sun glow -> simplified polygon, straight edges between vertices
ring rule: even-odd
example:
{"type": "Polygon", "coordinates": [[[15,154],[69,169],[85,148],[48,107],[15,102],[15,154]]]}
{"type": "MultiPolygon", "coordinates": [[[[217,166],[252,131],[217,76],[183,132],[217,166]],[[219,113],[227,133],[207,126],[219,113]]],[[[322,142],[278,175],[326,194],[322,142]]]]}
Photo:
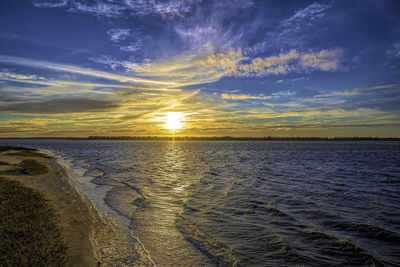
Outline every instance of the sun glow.
{"type": "Polygon", "coordinates": [[[182,128],[183,126],[182,120],[184,116],[183,115],[181,112],[170,112],[166,113],[166,123],[165,127],[168,129],[174,130],[182,128]]]}

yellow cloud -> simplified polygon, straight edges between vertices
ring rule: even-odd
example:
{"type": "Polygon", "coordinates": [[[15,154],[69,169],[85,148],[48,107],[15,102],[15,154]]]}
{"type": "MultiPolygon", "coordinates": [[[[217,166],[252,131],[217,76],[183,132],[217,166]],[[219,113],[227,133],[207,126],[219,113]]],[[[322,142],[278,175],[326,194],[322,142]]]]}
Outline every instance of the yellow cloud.
{"type": "Polygon", "coordinates": [[[0,55],[0,62],[5,63],[32,67],[39,68],[43,68],[73,73],[108,79],[117,81],[122,82],[145,83],[156,84],[173,85],[173,82],[164,81],[160,81],[135,77],[112,74],[107,72],[93,70],[81,68],[75,66],[67,65],[52,63],[44,61],[34,60],[25,58],[10,56],[0,55]]]}
{"type": "Polygon", "coordinates": [[[36,75],[28,75],[18,74],[7,72],[0,72],[0,80],[40,80],[44,79],[43,77],[39,77],[36,75]]]}
{"type": "Polygon", "coordinates": [[[254,99],[258,99],[265,100],[271,98],[267,96],[255,96],[244,94],[232,94],[222,93],[221,96],[222,99],[240,100],[254,99]]]}
{"type": "Polygon", "coordinates": [[[339,96],[346,96],[359,95],[375,93],[375,92],[385,90],[398,89],[400,88],[400,84],[388,84],[390,85],[379,86],[363,89],[349,90],[338,92],[332,92],[334,93],[315,95],[312,99],[308,99],[312,101],[319,98],[325,98],[339,96]]]}
{"type": "Polygon", "coordinates": [[[301,63],[303,66],[321,70],[326,71],[336,70],[339,66],[340,60],[343,54],[342,50],[337,49],[333,50],[322,50],[318,52],[314,53],[307,53],[301,56],[301,63]]]}
{"type": "Polygon", "coordinates": [[[194,84],[205,83],[216,81],[224,76],[233,76],[244,77],[261,76],[285,74],[292,72],[302,72],[312,70],[332,71],[339,69],[343,54],[342,50],[338,49],[330,50],[322,50],[315,52],[302,53],[296,50],[292,50],[288,52],[264,58],[259,57],[251,60],[243,54],[241,49],[234,50],[232,49],[221,53],[217,53],[211,48],[207,47],[196,54],[188,54],[182,55],[166,60],[159,62],[141,64],[126,64],[125,66],[139,76],[162,81],[172,81],[177,86],[185,86],[194,84]]]}

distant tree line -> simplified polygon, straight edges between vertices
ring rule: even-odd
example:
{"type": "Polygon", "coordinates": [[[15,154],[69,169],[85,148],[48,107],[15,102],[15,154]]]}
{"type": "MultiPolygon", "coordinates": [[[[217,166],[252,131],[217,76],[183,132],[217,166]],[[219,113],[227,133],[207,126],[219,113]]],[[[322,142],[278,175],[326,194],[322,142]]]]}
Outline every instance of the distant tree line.
{"type": "Polygon", "coordinates": [[[0,139],[62,139],[85,140],[221,140],[244,141],[400,141],[400,137],[389,137],[385,138],[373,137],[334,137],[330,138],[326,137],[274,137],[270,136],[258,137],[243,137],[221,136],[202,137],[190,136],[178,136],[174,137],[168,136],[91,136],[87,137],[44,137],[22,138],[8,138],[0,137],[0,139]]]}
{"type": "Polygon", "coordinates": [[[250,141],[400,141],[400,138],[394,138],[362,137],[335,137],[331,138],[325,137],[274,137],[270,136],[258,137],[243,137],[221,136],[206,137],[184,136],[169,137],[157,136],[90,136],[86,139],[93,140],[169,140],[173,139],[178,140],[227,140],[250,141]]]}

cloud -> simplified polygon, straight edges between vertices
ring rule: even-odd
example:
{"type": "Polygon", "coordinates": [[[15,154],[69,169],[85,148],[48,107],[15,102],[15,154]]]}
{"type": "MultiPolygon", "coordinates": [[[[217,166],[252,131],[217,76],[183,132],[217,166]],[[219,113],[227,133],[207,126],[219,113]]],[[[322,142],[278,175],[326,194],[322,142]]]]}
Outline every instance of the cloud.
{"type": "Polygon", "coordinates": [[[386,127],[400,127],[400,123],[377,123],[355,124],[323,124],[319,123],[305,124],[301,124],[295,123],[297,124],[287,124],[263,126],[262,128],[288,128],[299,129],[312,128],[316,129],[321,128],[362,128],[379,127],[377,128],[386,127]]]}
{"type": "Polygon", "coordinates": [[[120,50],[127,52],[135,52],[141,50],[143,45],[142,44],[141,42],[135,42],[137,43],[132,43],[128,45],[124,46],[122,46],[121,45],[120,50]]]}
{"type": "Polygon", "coordinates": [[[34,1],[33,4],[35,7],[44,8],[54,8],[65,7],[67,4],[69,0],[45,0],[43,1],[34,1]]]}
{"type": "Polygon", "coordinates": [[[21,80],[26,81],[31,80],[35,81],[38,80],[42,80],[45,78],[34,75],[27,75],[11,73],[6,71],[1,71],[0,74],[0,80],[21,80]]]}
{"type": "Polygon", "coordinates": [[[166,18],[183,16],[190,11],[190,5],[198,1],[192,1],[178,2],[174,0],[165,1],[129,0],[122,1],[116,0],[33,0],[33,6],[40,8],[64,8],[70,12],[75,12],[84,13],[97,16],[110,17],[118,17],[123,14],[131,12],[137,15],[152,15],[156,14],[166,18]]]}
{"type": "Polygon", "coordinates": [[[232,49],[222,53],[211,53],[212,49],[206,48],[193,55],[193,53],[179,56],[160,62],[139,64],[126,64],[126,67],[142,77],[157,78],[161,80],[170,80],[182,85],[186,85],[204,83],[216,81],[222,77],[226,76],[247,77],[262,77],[272,75],[285,75],[291,73],[296,73],[309,72],[314,70],[325,71],[334,71],[340,69],[342,60],[343,53],[341,49],[323,50],[312,52],[301,53],[296,50],[292,50],[286,53],[281,53],[275,56],[251,59],[243,56],[241,49],[234,50],[232,49]]]}
{"type": "Polygon", "coordinates": [[[96,99],[70,98],[58,98],[44,101],[40,101],[24,102],[3,105],[0,107],[0,111],[4,111],[13,113],[32,114],[52,114],[73,113],[96,112],[102,112],[112,110],[121,106],[115,102],[107,100],[96,99]]]}
{"type": "Polygon", "coordinates": [[[315,95],[314,98],[324,98],[338,96],[346,96],[359,95],[363,95],[377,92],[387,90],[398,89],[400,88],[400,84],[387,84],[389,85],[377,86],[374,87],[363,89],[348,90],[337,92],[335,92],[327,94],[323,94],[315,95]]]}
{"type": "MultiPolygon", "coordinates": [[[[247,9],[253,6],[253,1],[249,0],[212,1],[192,0],[183,1],[177,0],[154,1],[150,0],[56,0],[51,1],[47,0],[32,0],[35,7],[42,8],[61,8],[69,12],[77,12],[100,17],[105,17],[119,20],[133,17],[138,18],[147,16],[154,20],[167,21],[168,24],[162,25],[158,25],[162,28],[168,29],[168,35],[174,34],[177,38],[172,42],[174,47],[178,42],[187,49],[192,50],[208,44],[221,49],[226,49],[230,47],[234,44],[239,45],[244,25],[239,28],[231,23],[236,15],[242,13],[247,9]]],[[[127,39],[129,29],[123,28],[112,29],[108,32],[113,42],[120,42],[127,39]]],[[[124,46],[121,50],[126,51],[126,50],[133,51],[128,46],[124,46]]],[[[151,37],[147,36],[147,39],[153,38],[158,42],[158,37],[151,37]]],[[[165,46],[167,42],[163,40],[165,46]]]]}
{"type": "Polygon", "coordinates": [[[286,53],[280,53],[280,55],[263,58],[255,58],[248,64],[240,64],[235,74],[239,76],[260,76],[286,74],[292,72],[302,72],[306,70],[310,70],[333,71],[339,69],[343,54],[342,50],[338,49],[332,50],[322,50],[318,52],[299,53],[297,50],[292,50],[286,53]]]}
{"type": "Polygon", "coordinates": [[[172,85],[172,82],[164,81],[166,82],[161,81],[132,77],[114,74],[106,72],[87,69],[69,65],[66,65],[37,60],[30,59],[19,57],[0,55],[0,62],[9,64],[25,66],[37,68],[44,68],[54,70],[74,73],[82,75],[86,75],[95,77],[108,79],[117,81],[122,82],[143,83],[158,84],[172,85]]]}
{"type": "Polygon", "coordinates": [[[312,21],[320,18],[326,15],[326,11],[332,6],[329,4],[314,3],[306,7],[295,12],[295,14],[286,20],[284,22],[284,26],[289,27],[287,28],[291,27],[293,24],[297,24],[300,22],[304,20],[312,21]]]}
{"type": "Polygon", "coordinates": [[[205,46],[209,46],[220,51],[236,47],[242,47],[244,32],[249,33],[250,30],[247,19],[238,24],[235,18],[253,11],[252,7],[254,7],[253,1],[247,0],[232,0],[228,1],[178,1],[174,2],[185,6],[186,13],[181,19],[173,21],[172,28],[182,41],[185,48],[193,51],[201,48],[205,46]]]}
{"type": "Polygon", "coordinates": [[[307,53],[301,56],[301,65],[305,67],[305,68],[314,69],[318,69],[323,71],[327,71],[336,70],[339,68],[340,61],[343,55],[343,51],[338,49],[334,49],[336,50],[322,50],[318,52],[314,53],[307,53]]]}
{"type": "Polygon", "coordinates": [[[110,56],[102,55],[103,56],[95,57],[88,57],[88,59],[96,63],[104,64],[109,66],[110,68],[114,70],[118,68],[119,67],[123,67],[128,62],[117,60],[110,56]]]}
{"type": "MultiPolygon", "coordinates": [[[[32,96],[79,96],[93,96],[95,95],[100,96],[109,95],[117,89],[121,90],[133,87],[125,84],[100,83],[82,82],[65,80],[49,79],[35,75],[25,75],[7,72],[0,72],[0,80],[13,82],[10,84],[5,82],[0,88],[0,95],[12,94],[16,94],[23,98],[27,97],[28,98],[32,96]],[[17,86],[13,83],[22,83],[17,86]]],[[[150,88],[143,87],[143,90],[154,90],[154,86],[150,88]]],[[[0,102],[2,99],[0,96],[0,102]]]]}
{"type": "Polygon", "coordinates": [[[113,42],[120,42],[126,40],[126,39],[130,34],[131,29],[123,29],[117,28],[119,29],[112,29],[106,32],[110,36],[110,40],[113,42]]]}
{"type": "Polygon", "coordinates": [[[191,49],[195,49],[200,47],[206,44],[212,44],[218,47],[218,44],[225,34],[219,26],[218,24],[208,24],[202,25],[197,24],[193,25],[189,27],[186,25],[179,25],[175,26],[175,30],[184,41],[191,49]]]}
{"type": "Polygon", "coordinates": [[[327,19],[323,19],[328,15],[328,10],[332,7],[333,3],[326,3],[316,2],[294,12],[293,12],[291,16],[278,22],[276,27],[267,32],[269,42],[268,43],[270,47],[275,47],[276,49],[285,48],[307,48],[309,45],[309,41],[314,42],[315,39],[320,37],[326,29],[325,25],[320,25],[327,19]]]}
{"type": "Polygon", "coordinates": [[[69,1],[73,3],[74,3],[70,8],[71,11],[77,11],[81,12],[95,15],[99,16],[112,17],[116,17],[122,14],[125,9],[124,7],[120,5],[115,3],[105,2],[98,1],[91,4],[87,4],[87,2],[83,2],[75,1],[76,2],[69,1]]]}
{"type": "Polygon", "coordinates": [[[257,99],[262,100],[266,100],[270,98],[269,96],[261,96],[263,95],[258,96],[254,96],[246,94],[234,94],[222,93],[221,96],[222,99],[239,100],[257,99]]]}
{"type": "Polygon", "coordinates": [[[291,96],[296,94],[295,92],[287,91],[282,91],[280,92],[272,93],[270,96],[270,98],[277,98],[291,96]]]}
{"type": "Polygon", "coordinates": [[[282,97],[286,97],[291,96],[296,94],[294,92],[286,91],[282,91],[280,92],[273,93],[270,95],[266,96],[262,94],[256,96],[247,94],[234,94],[222,93],[221,96],[222,99],[239,100],[257,99],[259,100],[276,99],[282,97]]]}
{"type": "Polygon", "coordinates": [[[98,16],[112,17],[116,17],[122,14],[126,9],[124,5],[120,5],[118,2],[110,1],[106,1],[84,0],[86,1],[78,0],[33,0],[33,6],[40,8],[66,8],[70,12],[78,12],[85,13],[98,16]]]}
{"type": "Polygon", "coordinates": [[[281,37],[287,36],[290,39],[296,38],[296,34],[303,33],[308,29],[318,23],[322,18],[326,16],[328,10],[332,5],[330,4],[314,3],[306,7],[297,11],[289,18],[282,21],[280,27],[280,31],[276,34],[281,37]]]}
{"type": "Polygon", "coordinates": [[[125,52],[129,52],[131,53],[136,52],[142,49],[143,47],[143,42],[141,37],[140,36],[140,31],[143,29],[140,27],[135,27],[137,28],[129,29],[124,29],[120,28],[108,30],[107,33],[110,37],[111,42],[120,43],[125,43],[119,47],[120,50],[125,52]]]}
{"type": "Polygon", "coordinates": [[[398,61],[396,62],[400,64],[400,41],[398,42],[396,42],[389,47],[385,52],[387,57],[389,60],[390,61],[398,61]]]}

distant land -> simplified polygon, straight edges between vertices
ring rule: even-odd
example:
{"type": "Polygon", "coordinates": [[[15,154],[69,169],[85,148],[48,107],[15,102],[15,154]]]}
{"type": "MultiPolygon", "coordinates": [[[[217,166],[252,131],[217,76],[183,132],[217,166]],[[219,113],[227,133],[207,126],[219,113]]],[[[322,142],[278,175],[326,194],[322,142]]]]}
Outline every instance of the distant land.
{"type": "Polygon", "coordinates": [[[374,137],[334,137],[330,138],[326,137],[274,137],[270,136],[258,137],[243,137],[221,136],[204,137],[188,136],[124,136],[91,136],[87,137],[31,137],[27,138],[19,137],[1,137],[0,139],[64,139],[87,140],[216,140],[249,141],[400,141],[400,137],[388,137],[384,138],[374,137]]]}

